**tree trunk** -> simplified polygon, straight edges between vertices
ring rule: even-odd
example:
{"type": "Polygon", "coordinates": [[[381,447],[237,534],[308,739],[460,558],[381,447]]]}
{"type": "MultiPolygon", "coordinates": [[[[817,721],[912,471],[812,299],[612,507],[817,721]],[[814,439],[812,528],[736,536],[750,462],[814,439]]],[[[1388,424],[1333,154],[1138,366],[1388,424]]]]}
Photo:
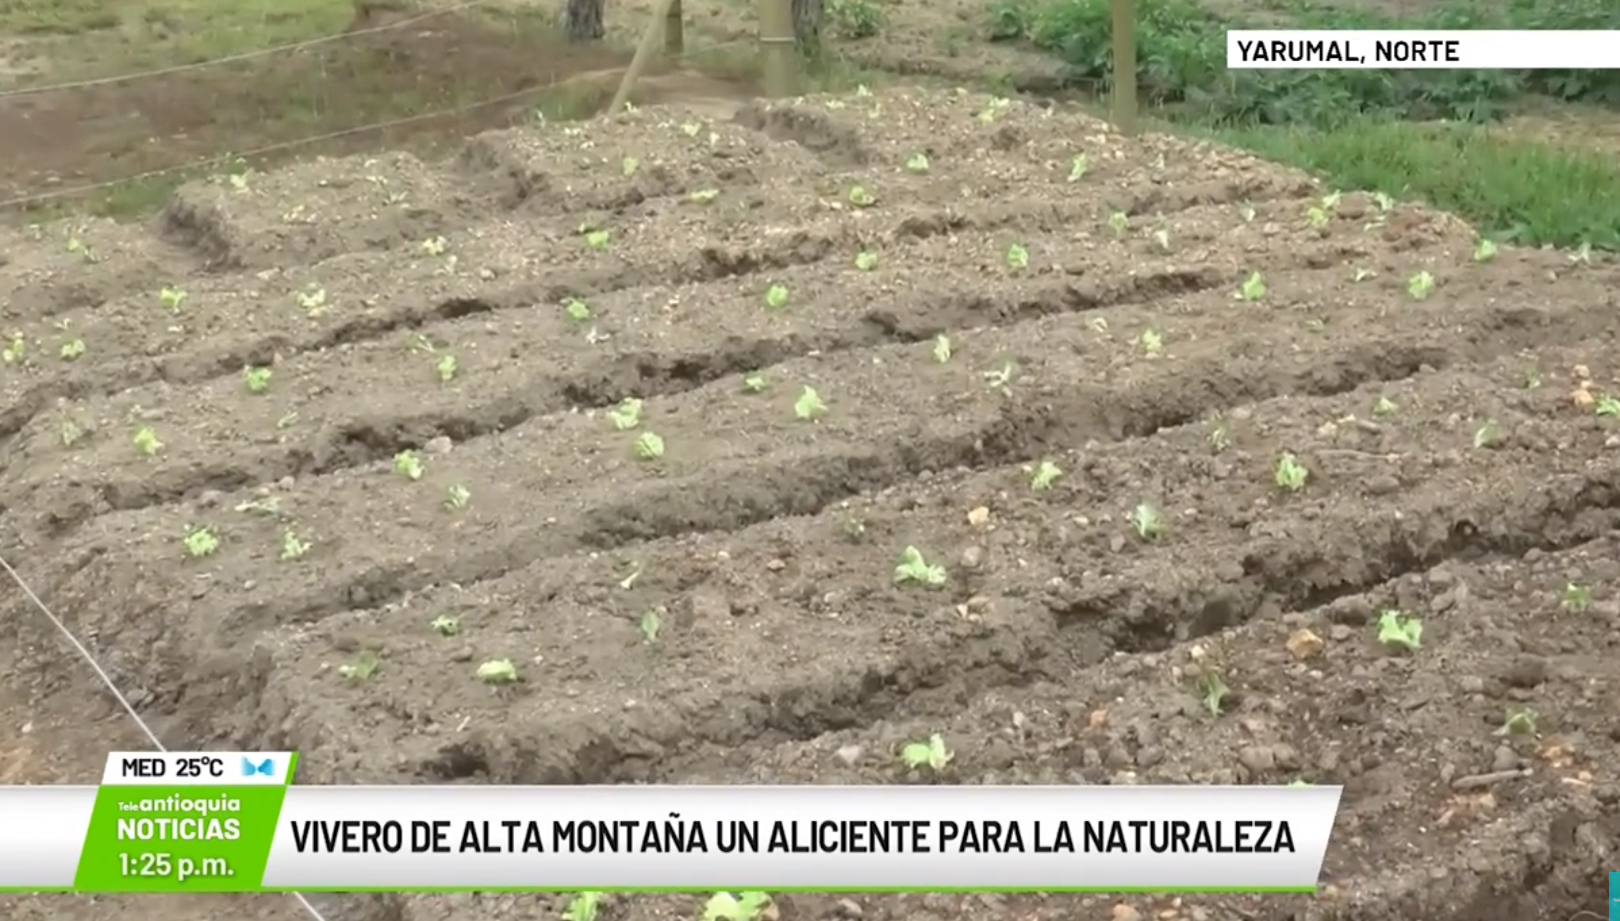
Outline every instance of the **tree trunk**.
{"type": "Polygon", "coordinates": [[[821,48],[820,30],[822,15],[822,0],[792,0],[791,7],[796,40],[801,52],[812,57],[819,55],[821,48]]]}
{"type": "Polygon", "coordinates": [[[577,42],[588,42],[602,39],[605,35],[604,22],[604,0],[568,0],[565,15],[565,31],[570,40],[577,42]]]}

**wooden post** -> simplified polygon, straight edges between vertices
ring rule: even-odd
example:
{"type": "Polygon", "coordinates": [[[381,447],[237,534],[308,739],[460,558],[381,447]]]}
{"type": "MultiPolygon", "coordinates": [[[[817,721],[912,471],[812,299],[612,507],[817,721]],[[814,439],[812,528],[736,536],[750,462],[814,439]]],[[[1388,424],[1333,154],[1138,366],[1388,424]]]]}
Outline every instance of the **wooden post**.
{"type": "Polygon", "coordinates": [[[661,0],[661,5],[652,17],[611,103],[607,110],[608,114],[616,114],[623,111],[635,83],[647,65],[671,7],[675,4],[676,0],[661,0]]]}
{"type": "Polygon", "coordinates": [[[783,98],[794,94],[797,81],[798,58],[792,12],[792,0],[758,0],[759,28],[758,41],[765,95],[770,98],[783,98]]]}
{"type": "Polygon", "coordinates": [[[1127,136],[1137,132],[1137,56],[1134,0],[1111,0],[1113,73],[1111,107],[1113,120],[1117,128],[1127,136]]]}
{"type": "Polygon", "coordinates": [[[672,0],[665,15],[664,36],[664,51],[667,57],[678,58],[684,55],[684,29],[682,5],[682,0],[672,0]]]}

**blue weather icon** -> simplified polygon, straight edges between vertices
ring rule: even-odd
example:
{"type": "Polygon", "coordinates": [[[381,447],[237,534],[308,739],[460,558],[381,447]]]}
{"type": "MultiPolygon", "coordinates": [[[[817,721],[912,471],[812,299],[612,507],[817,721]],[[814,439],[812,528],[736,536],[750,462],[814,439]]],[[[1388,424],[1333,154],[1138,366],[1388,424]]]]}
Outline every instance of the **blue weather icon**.
{"type": "Polygon", "coordinates": [[[261,775],[267,777],[273,777],[275,773],[273,759],[266,758],[257,763],[249,758],[243,757],[241,763],[241,772],[243,777],[252,777],[256,775],[261,775]]]}

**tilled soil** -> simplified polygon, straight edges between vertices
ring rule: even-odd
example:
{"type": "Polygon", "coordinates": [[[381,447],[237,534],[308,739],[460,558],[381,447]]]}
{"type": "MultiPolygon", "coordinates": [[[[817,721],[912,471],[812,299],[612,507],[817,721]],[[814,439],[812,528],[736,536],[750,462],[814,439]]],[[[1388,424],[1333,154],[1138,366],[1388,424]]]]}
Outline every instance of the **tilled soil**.
{"type": "MultiPolygon", "coordinates": [[[[1517,921],[1597,912],[1616,843],[1620,422],[1609,417],[1620,271],[1551,252],[1509,250],[1476,262],[1472,230],[1443,215],[1347,193],[1331,208],[1310,179],[1226,150],[1158,136],[1126,141],[1088,118],[970,95],[896,93],[754,105],[724,124],[692,110],[649,109],[579,126],[486,133],[445,165],[398,154],[335,160],[183,188],[153,228],[92,222],[9,233],[0,292],[27,356],[2,369],[0,504],[12,561],[173,746],[300,750],[308,783],[922,782],[896,766],[897,745],[941,732],[956,754],[943,783],[1343,783],[1347,792],[1318,897],[787,896],[783,918],[1517,921]],[[908,545],[948,570],[937,590],[895,584],[893,567],[908,545]],[[1422,647],[1401,653],[1376,640],[1384,611],[1422,618],[1422,647]],[[474,673],[487,659],[511,659],[524,680],[491,690],[474,673]],[[201,526],[219,537],[216,553],[189,558],[181,538],[201,526]],[[1275,467],[1286,453],[1309,471],[1302,489],[1280,488],[1275,467]],[[635,428],[617,428],[614,407],[643,400],[635,428]],[[825,404],[811,421],[794,412],[806,386],[825,404]],[[262,393],[244,386],[248,365],[272,369],[262,393]],[[660,436],[663,456],[638,458],[638,436],[660,436]],[[1043,461],[1063,471],[1047,489],[1032,488],[1043,461]],[[418,480],[395,467],[406,450],[421,458],[418,480]],[[289,533],[308,550],[283,560],[289,533]]],[[[17,640],[0,763],[22,780],[83,780],[108,746],[140,744],[37,612],[14,591],[5,596],[17,640]]],[[[552,918],[551,897],[405,897],[329,906],[338,918],[552,918]]],[[[693,898],[620,897],[610,910],[621,921],[695,917],[693,898]]],[[[13,901],[13,916],[103,916],[121,902],[13,901]]],[[[222,901],[234,916],[296,917],[292,901],[222,901]]]]}

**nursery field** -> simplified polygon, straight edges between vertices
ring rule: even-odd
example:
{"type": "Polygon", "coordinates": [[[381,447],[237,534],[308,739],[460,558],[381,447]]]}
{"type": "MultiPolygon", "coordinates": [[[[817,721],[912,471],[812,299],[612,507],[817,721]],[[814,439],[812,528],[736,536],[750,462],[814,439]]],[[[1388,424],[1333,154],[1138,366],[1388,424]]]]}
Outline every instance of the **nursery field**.
{"type": "MultiPolygon", "coordinates": [[[[1620,664],[1620,398],[1615,361],[1620,269],[1576,253],[1485,247],[1458,218],[1346,190],[1227,149],[1161,135],[1124,139],[1088,116],[968,93],[891,92],[744,104],[735,120],[653,107],[589,123],[485,132],[446,163],[384,152],[186,184],[154,225],[93,220],[0,230],[5,363],[0,369],[0,526],[9,559],[173,746],[300,750],[305,783],[1333,783],[1347,788],[1320,895],[1312,897],[1170,896],[784,895],[771,911],[783,920],[1517,921],[1597,912],[1620,833],[1620,664]],[[902,764],[900,747],[939,734],[953,757],[940,772],[902,764]]],[[[16,642],[1,700],[0,770],[11,780],[63,780],[62,753],[141,745],[25,597],[3,594],[16,642]]],[[[333,920],[553,919],[569,896],[407,896],[325,904],[333,920]]],[[[299,917],[294,901],[141,902],[150,917],[299,917]]],[[[696,919],[700,897],[617,896],[604,919],[696,919]]],[[[7,900],[13,918],[111,917],[109,904],[53,898],[7,900]]]]}

